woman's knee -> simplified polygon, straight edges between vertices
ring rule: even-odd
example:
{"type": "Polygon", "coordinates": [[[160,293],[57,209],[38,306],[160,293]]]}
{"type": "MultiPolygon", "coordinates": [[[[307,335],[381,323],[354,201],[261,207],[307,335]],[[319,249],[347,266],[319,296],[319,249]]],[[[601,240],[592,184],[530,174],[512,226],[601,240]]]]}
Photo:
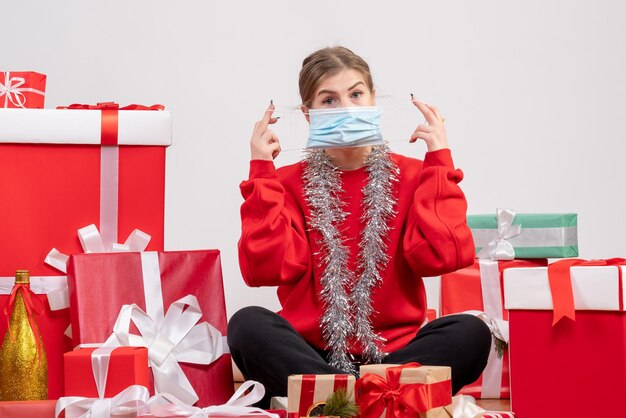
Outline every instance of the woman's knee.
{"type": "Polygon", "coordinates": [[[241,309],[234,314],[230,319],[228,323],[227,338],[229,346],[234,347],[238,347],[256,339],[266,326],[268,322],[268,318],[277,314],[265,308],[257,306],[249,306],[241,309]]]}

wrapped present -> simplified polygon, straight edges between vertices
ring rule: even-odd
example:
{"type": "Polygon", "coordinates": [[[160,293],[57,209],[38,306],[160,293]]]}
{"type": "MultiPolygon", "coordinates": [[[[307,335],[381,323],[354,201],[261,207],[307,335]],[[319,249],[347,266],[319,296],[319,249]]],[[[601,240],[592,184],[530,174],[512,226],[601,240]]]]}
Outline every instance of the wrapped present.
{"type": "Polygon", "coordinates": [[[106,250],[136,229],[148,232],[152,237],[148,250],[163,250],[165,168],[165,149],[171,142],[171,120],[169,112],[134,106],[127,110],[117,110],[116,105],[108,104],[99,109],[60,110],[56,109],[0,109],[0,199],[12,203],[0,206],[0,276],[11,276],[16,268],[27,269],[35,276],[58,275],[58,270],[43,263],[51,248],[56,248],[65,253],[78,253],[82,251],[76,231],[90,224],[98,225],[106,250]]]}
{"type": "Polygon", "coordinates": [[[101,376],[106,380],[100,384],[106,386],[102,397],[111,398],[133,384],[149,387],[148,354],[147,348],[141,347],[118,347],[110,350],[105,350],[103,355],[95,348],[84,348],[66,353],[64,357],[65,396],[78,396],[92,398],[99,397],[97,383],[93,375],[101,376]],[[103,368],[107,371],[92,371],[96,367],[103,368]]]}
{"type": "MultiPolygon", "coordinates": [[[[63,297],[62,289],[67,287],[66,276],[53,276],[49,277],[30,277],[30,288],[39,300],[44,312],[36,318],[46,352],[48,364],[48,399],[56,399],[63,395],[63,353],[72,349],[72,342],[64,333],[70,322],[70,316],[69,309],[57,309],[62,306],[68,303],[63,297]]],[[[15,277],[0,277],[0,312],[7,303],[15,281],[15,277]]],[[[0,335],[4,336],[7,330],[7,322],[5,316],[0,313],[0,335]]]]}
{"type": "Polygon", "coordinates": [[[365,365],[360,367],[360,377],[355,386],[357,400],[360,410],[360,418],[376,418],[410,416],[425,418],[444,418],[452,417],[452,400],[451,371],[450,367],[436,366],[422,366],[417,363],[409,363],[404,365],[393,365],[387,364],[365,365]]]}
{"type": "Polygon", "coordinates": [[[355,386],[355,376],[344,374],[319,374],[321,375],[308,374],[304,375],[291,375],[288,379],[288,391],[287,414],[288,418],[298,418],[302,416],[310,416],[311,411],[322,404],[336,391],[340,389],[345,389],[348,400],[355,401],[354,384],[355,386]]]}
{"type": "Polygon", "coordinates": [[[592,416],[626,417],[626,409],[614,407],[623,404],[623,397],[626,392],[626,357],[623,350],[626,345],[626,314],[624,310],[624,294],[623,277],[626,261],[622,259],[590,261],[562,260],[545,267],[509,269],[504,272],[505,307],[509,309],[511,346],[510,355],[511,385],[511,407],[518,417],[545,418],[559,416],[581,416],[581,411],[589,411],[592,416]]]}
{"type": "Polygon", "coordinates": [[[144,346],[149,347],[149,359],[157,393],[171,393],[188,405],[197,402],[201,406],[221,404],[228,400],[234,390],[231,360],[226,342],[226,316],[219,251],[214,250],[188,251],[94,254],[80,254],[71,256],[68,265],[68,279],[74,345],[105,343],[109,345],[144,346]]]}
{"type": "Polygon", "coordinates": [[[19,108],[42,109],[44,105],[46,81],[46,75],[35,72],[18,72],[0,71],[0,108],[19,108]]]}
{"type": "Polygon", "coordinates": [[[265,392],[265,388],[261,383],[254,381],[247,381],[242,384],[228,401],[221,405],[216,405],[203,408],[192,406],[182,401],[175,396],[167,393],[160,393],[154,396],[148,401],[147,408],[149,414],[141,416],[145,418],[149,417],[172,418],[177,417],[210,418],[222,418],[226,417],[233,418],[244,418],[248,417],[253,418],[285,418],[284,410],[277,413],[267,411],[251,406],[264,398],[265,392]]]}
{"type": "Polygon", "coordinates": [[[74,395],[62,397],[57,401],[55,408],[55,416],[65,413],[65,418],[80,418],[85,417],[96,418],[123,417],[135,416],[147,410],[147,404],[149,396],[147,387],[143,385],[147,382],[147,354],[145,349],[137,349],[125,348],[121,350],[111,347],[102,347],[92,350],[82,350],[78,354],[66,355],[65,360],[66,371],[74,374],[66,377],[66,382],[70,383],[70,387],[65,389],[74,395]],[[133,378],[120,376],[126,373],[130,374],[134,371],[138,373],[135,378],[144,384],[137,384],[125,385],[132,382],[133,378]],[[127,366],[130,370],[124,370],[122,366],[127,366]],[[77,396],[79,392],[88,396],[77,396]],[[69,370],[75,366],[78,370],[69,370]],[[69,379],[78,379],[71,383],[69,379]]]}
{"type": "Polygon", "coordinates": [[[40,418],[55,418],[55,407],[56,401],[52,400],[46,400],[42,401],[18,401],[0,402],[0,417],[5,418],[23,418],[27,417],[40,418]]]}
{"type": "Polygon", "coordinates": [[[501,256],[493,257],[501,260],[506,259],[566,258],[578,256],[577,223],[577,214],[518,214],[510,210],[499,209],[496,215],[468,215],[467,220],[468,225],[471,229],[478,257],[483,259],[486,252],[498,252],[501,256]]]}
{"type": "Polygon", "coordinates": [[[544,259],[530,260],[515,260],[499,261],[487,259],[478,259],[473,265],[449,274],[441,275],[441,311],[442,315],[470,312],[477,314],[486,320],[492,331],[499,335],[496,339],[490,353],[486,369],[477,381],[464,387],[461,393],[480,398],[509,398],[510,392],[508,366],[508,350],[499,353],[495,342],[503,345],[508,342],[508,324],[502,321],[508,320],[508,314],[503,307],[502,272],[511,268],[546,266],[548,261],[544,259]]]}

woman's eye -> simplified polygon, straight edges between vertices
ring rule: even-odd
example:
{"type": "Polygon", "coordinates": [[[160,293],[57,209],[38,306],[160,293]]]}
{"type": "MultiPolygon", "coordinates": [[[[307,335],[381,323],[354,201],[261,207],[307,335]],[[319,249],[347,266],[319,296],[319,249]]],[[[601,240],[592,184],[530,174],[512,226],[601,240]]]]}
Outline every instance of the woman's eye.
{"type": "Polygon", "coordinates": [[[328,97],[326,98],[321,102],[326,105],[330,105],[333,104],[334,100],[332,97],[328,97]]]}
{"type": "Polygon", "coordinates": [[[352,93],[352,98],[358,99],[358,98],[364,94],[362,91],[356,91],[352,93]]]}

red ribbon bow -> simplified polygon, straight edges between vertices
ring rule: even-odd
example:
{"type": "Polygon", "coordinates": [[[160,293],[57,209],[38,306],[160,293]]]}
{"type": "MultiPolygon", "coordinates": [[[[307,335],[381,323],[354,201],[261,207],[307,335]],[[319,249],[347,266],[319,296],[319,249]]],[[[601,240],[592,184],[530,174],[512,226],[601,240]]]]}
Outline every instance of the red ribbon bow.
{"type": "Polygon", "coordinates": [[[386,378],[370,373],[363,376],[356,382],[356,391],[358,395],[358,401],[361,412],[361,418],[379,418],[386,408],[385,417],[395,417],[418,418],[420,413],[431,409],[448,405],[452,402],[451,397],[451,383],[450,379],[440,382],[430,384],[420,383],[410,383],[400,384],[400,378],[403,369],[408,368],[420,367],[420,363],[410,363],[400,366],[390,367],[385,370],[386,378]]]}
{"type": "Polygon", "coordinates": [[[101,129],[101,145],[118,145],[118,110],[133,110],[156,111],[163,111],[165,106],[158,104],[147,106],[136,104],[132,104],[124,107],[120,107],[119,104],[112,102],[103,102],[95,105],[83,104],[72,104],[68,106],[60,106],[56,109],[85,110],[102,110],[101,129]]]}
{"type": "Polygon", "coordinates": [[[45,310],[41,301],[31,289],[29,284],[25,283],[16,283],[13,288],[4,309],[4,313],[6,316],[7,328],[12,342],[15,340],[11,331],[10,323],[10,319],[13,312],[17,296],[21,292],[30,326],[37,343],[38,356],[41,357],[41,343],[39,338],[37,338],[36,328],[36,324],[34,319],[34,315],[42,315],[45,310]]]}
{"type": "MultiPolygon", "coordinates": [[[[548,265],[548,275],[553,304],[554,315],[552,326],[556,325],[563,317],[567,317],[575,321],[575,310],[570,270],[571,266],[615,266],[626,265],[626,259],[622,258],[610,258],[612,259],[598,260],[568,259],[558,261],[548,265]]],[[[619,294],[622,295],[622,278],[621,269],[618,269],[619,273],[619,294]]],[[[620,310],[623,310],[623,302],[620,296],[620,310]]]]}

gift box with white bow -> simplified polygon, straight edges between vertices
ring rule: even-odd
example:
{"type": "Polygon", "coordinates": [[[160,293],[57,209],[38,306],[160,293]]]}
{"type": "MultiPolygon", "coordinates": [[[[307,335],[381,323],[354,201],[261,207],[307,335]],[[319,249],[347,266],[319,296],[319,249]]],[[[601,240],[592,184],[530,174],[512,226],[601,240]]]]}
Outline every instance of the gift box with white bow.
{"type": "Polygon", "coordinates": [[[626,271],[626,259],[595,260],[589,261],[569,259],[552,263],[547,267],[508,269],[504,271],[505,308],[509,310],[510,338],[511,407],[518,418],[576,417],[583,416],[626,418],[626,409],[622,407],[626,390],[626,324],[624,275],[626,271]]]}
{"type": "Polygon", "coordinates": [[[118,347],[106,351],[102,356],[97,348],[84,348],[72,351],[64,354],[64,364],[65,396],[78,396],[94,398],[99,397],[99,385],[104,387],[103,397],[111,398],[132,385],[149,386],[148,352],[145,347],[118,347]],[[105,380],[98,382],[94,379],[93,372],[94,366],[103,369],[98,374],[99,378],[105,380]]]}
{"type": "Polygon", "coordinates": [[[504,209],[498,209],[496,215],[468,215],[467,220],[468,225],[471,229],[478,257],[485,258],[481,253],[486,251],[500,254],[496,259],[514,259],[559,258],[578,257],[577,220],[577,215],[572,213],[538,214],[516,214],[514,210],[504,209]]]}
{"type": "Polygon", "coordinates": [[[68,264],[68,279],[73,340],[78,347],[104,343],[109,346],[144,346],[149,348],[149,361],[154,379],[155,390],[159,393],[170,393],[186,404],[204,406],[224,403],[233,393],[232,365],[226,342],[226,316],[219,251],[215,250],[162,252],[81,254],[71,255],[68,264]]]}
{"type": "MultiPolygon", "coordinates": [[[[52,247],[66,254],[83,252],[76,231],[94,223],[100,231],[105,250],[110,250],[115,242],[122,241],[137,228],[153,236],[148,250],[163,250],[165,169],[165,148],[171,144],[171,117],[168,111],[157,111],[163,107],[145,108],[154,110],[121,110],[111,103],[92,109],[0,109],[0,200],[7,203],[0,206],[0,276],[11,276],[16,269],[27,269],[35,276],[59,275],[58,270],[43,263],[52,247]]],[[[144,109],[134,105],[131,109],[144,109]]]]}
{"type": "Polygon", "coordinates": [[[462,313],[469,313],[477,315],[489,325],[495,335],[487,365],[484,372],[478,380],[462,389],[461,393],[479,398],[501,398],[506,399],[510,397],[510,392],[508,350],[502,348],[508,344],[508,312],[504,310],[503,303],[502,272],[512,268],[547,266],[547,259],[527,260],[505,260],[477,259],[472,266],[441,276],[441,316],[462,313]]]}
{"type": "Polygon", "coordinates": [[[0,71],[0,108],[19,108],[40,109],[44,107],[46,80],[47,78],[45,74],[29,71],[25,72],[7,71],[0,71]]]}

